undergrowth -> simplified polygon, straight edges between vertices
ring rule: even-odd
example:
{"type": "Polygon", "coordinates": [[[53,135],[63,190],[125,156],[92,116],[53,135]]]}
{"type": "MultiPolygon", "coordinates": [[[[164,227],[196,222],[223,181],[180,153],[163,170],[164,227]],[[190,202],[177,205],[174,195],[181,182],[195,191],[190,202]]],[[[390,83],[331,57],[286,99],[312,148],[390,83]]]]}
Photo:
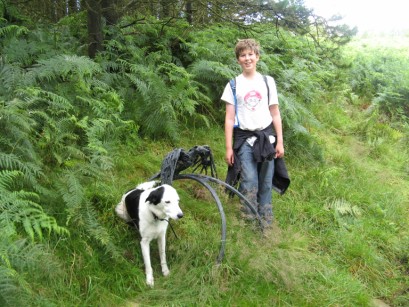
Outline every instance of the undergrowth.
{"type": "MultiPolygon", "coordinates": [[[[291,154],[286,159],[292,180],[291,187],[284,196],[274,195],[275,225],[268,237],[263,237],[255,225],[246,223],[238,217],[239,200],[228,198],[220,188],[216,187],[222,201],[227,220],[227,238],[225,256],[221,264],[216,263],[220,245],[221,225],[219,212],[209,192],[197,183],[187,180],[180,180],[173,182],[180,194],[185,217],[177,222],[171,222],[177,237],[168,229],[168,261],[172,273],[168,278],[161,277],[156,242],[152,243],[152,259],[156,286],[152,289],[145,286],[142,259],[137,234],[116,217],[113,210],[123,191],[147,179],[159,170],[162,159],[173,147],[161,142],[142,142],[131,149],[124,149],[118,156],[117,171],[102,179],[96,192],[103,222],[108,226],[124,259],[114,261],[106,254],[80,243],[77,259],[72,255],[72,263],[77,265],[75,272],[77,282],[82,281],[77,287],[86,287],[85,297],[79,301],[97,306],[139,306],[203,305],[214,306],[276,306],[280,305],[299,306],[370,306],[375,298],[392,306],[405,306],[408,302],[409,239],[407,214],[408,176],[399,165],[405,150],[387,150],[389,163],[384,163],[386,158],[370,156],[371,146],[352,130],[345,136],[327,131],[312,131],[320,139],[324,162],[318,162],[308,157],[291,154]],[[89,248],[88,256],[81,255],[89,248]]],[[[209,145],[213,150],[220,179],[225,176],[223,131],[216,127],[205,130],[185,131],[179,147],[187,149],[195,145],[209,145]]],[[[354,122],[346,120],[347,125],[354,126],[354,122]]]]}
{"type": "MultiPolygon", "coordinates": [[[[87,185],[85,193],[91,203],[83,208],[93,208],[98,224],[108,230],[106,243],[103,237],[90,237],[85,227],[70,228],[70,237],[51,238],[47,244],[55,253],[51,278],[41,279],[33,278],[30,287],[33,306],[243,306],[337,306],[370,306],[375,298],[392,306],[406,306],[409,301],[409,268],[408,175],[403,162],[408,153],[400,140],[389,139],[383,155],[373,155],[373,146],[356,127],[361,117],[357,114],[353,117],[343,117],[343,131],[318,128],[309,132],[319,141],[320,159],[313,155],[297,153],[287,146],[287,164],[292,180],[290,188],[284,196],[274,195],[275,227],[267,237],[262,236],[256,225],[245,223],[239,216],[239,203],[237,198],[230,199],[220,187],[215,187],[222,202],[227,221],[227,239],[224,259],[220,264],[216,263],[221,244],[221,223],[219,211],[209,192],[199,184],[189,180],[178,180],[173,182],[180,194],[184,218],[172,224],[177,237],[168,229],[167,255],[171,274],[168,278],[161,276],[156,242],[152,242],[151,251],[156,286],[151,289],[145,285],[144,269],[137,233],[115,216],[114,208],[123,193],[158,172],[163,158],[176,147],[163,141],[140,140],[132,145],[118,147],[112,154],[115,167],[87,185]]],[[[213,151],[219,178],[224,179],[226,168],[224,161],[224,138],[221,126],[207,129],[196,129],[182,132],[181,140],[177,147],[188,149],[195,145],[209,145],[213,151]]],[[[333,113],[341,118],[342,108],[334,108],[333,113]]],[[[326,123],[325,113],[321,113],[321,122],[326,123]]],[[[38,268],[40,264],[33,262],[33,268],[38,268]]],[[[3,256],[12,251],[2,251],[3,256]]]]}

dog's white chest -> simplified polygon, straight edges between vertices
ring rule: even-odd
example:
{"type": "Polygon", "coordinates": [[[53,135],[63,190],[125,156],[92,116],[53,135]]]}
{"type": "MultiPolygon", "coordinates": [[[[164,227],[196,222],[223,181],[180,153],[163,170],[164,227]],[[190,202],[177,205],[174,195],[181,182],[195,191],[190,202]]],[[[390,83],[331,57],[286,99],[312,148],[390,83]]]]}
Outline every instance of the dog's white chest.
{"type": "Polygon", "coordinates": [[[152,239],[156,239],[167,231],[168,222],[166,221],[154,220],[153,222],[149,222],[145,220],[141,220],[140,223],[140,233],[142,237],[144,237],[152,239]]]}

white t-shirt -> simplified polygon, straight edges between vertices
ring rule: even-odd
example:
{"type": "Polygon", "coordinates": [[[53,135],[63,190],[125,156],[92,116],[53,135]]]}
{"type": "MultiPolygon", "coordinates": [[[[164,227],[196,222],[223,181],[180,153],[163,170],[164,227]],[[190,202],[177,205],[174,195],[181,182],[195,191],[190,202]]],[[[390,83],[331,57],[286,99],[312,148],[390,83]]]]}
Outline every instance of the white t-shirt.
{"type": "MultiPolygon", "coordinates": [[[[258,72],[256,76],[253,80],[246,79],[241,73],[236,79],[236,90],[237,104],[235,121],[235,125],[244,130],[256,131],[264,129],[270,125],[272,121],[271,114],[269,110],[269,105],[278,104],[278,98],[275,81],[271,76],[267,76],[267,81],[270,93],[268,102],[268,96],[267,87],[262,75],[258,72]]],[[[221,98],[225,102],[234,105],[234,96],[229,82],[225,88],[221,98]]]]}

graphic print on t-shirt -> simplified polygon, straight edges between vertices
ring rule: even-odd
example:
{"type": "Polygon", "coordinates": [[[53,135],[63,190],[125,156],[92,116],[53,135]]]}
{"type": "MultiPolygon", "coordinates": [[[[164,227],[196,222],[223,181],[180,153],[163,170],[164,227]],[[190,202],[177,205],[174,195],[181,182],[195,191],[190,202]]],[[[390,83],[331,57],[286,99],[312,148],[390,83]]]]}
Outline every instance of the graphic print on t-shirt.
{"type": "Polygon", "coordinates": [[[244,97],[244,106],[248,109],[252,111],[256,111],[255,110],[259,104],[262,98],[261,94],[258,92],[253,90],[253,91],[248,92],[244,97]]]}

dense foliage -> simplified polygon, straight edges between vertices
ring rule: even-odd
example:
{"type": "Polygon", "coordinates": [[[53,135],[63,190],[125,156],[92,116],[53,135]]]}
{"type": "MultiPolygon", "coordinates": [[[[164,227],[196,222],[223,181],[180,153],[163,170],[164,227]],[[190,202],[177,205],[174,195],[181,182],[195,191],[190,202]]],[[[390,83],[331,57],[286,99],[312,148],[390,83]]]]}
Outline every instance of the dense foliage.
{"type": "Polygon", "coordinates": [[[1,5],[0,38],[0,223],[2,231],[0,243],[0,305],[19,306],[31,301],[33,306],[60,305],[113,305],[140,294],[139,302],[161,304],[161,294],[153,291],[143,296],[141,291],[144,287],[139,253],[135,239],[113,216],[113,207],[123,191],[156,172],[164,155],[174,147],[190,147],[200,140],[211,145],[215,152],[218,165],[223,167],[223,106],[218,99],[228,80],[239,72],[233,52],[234,43],[241,37],[257,37],[263,47],[259,70],[277,79],[283,118],[288,160],[299,178],[287,198],[278,201],[278,216],[284,225],[286,236],[277,232],[276,240],[267,244],[249,239],[255,235],[235,218],[234,207],[227,208],[230,223],[240,230],[233,230],[232,239],[239,245],[230,249],[232,256],[217,270],[209,258],[217,244],[206,232],[217,233],[217,216],[204,205],[212,202],[200,190],[186,183],[179,186],[194,193],[181,192],[184,198],[197,205],[185,206],[198,216],[179,227],[186,240],[175,243],[170,252],[180,272],[173,280],[175,293],[167,292],[171,304],[192,304],[192,295],[205,305],[251,302],[265,304],[315,305],[323,301],[329,304],[366,305],[374,296],[399,306],[408,301],[407,276],[409,247],[407,209],[402,205],[409,172],[407,167],[409,66],[406,49],[355,48],[353,53],[344,53],[337,40],[317,44],[317,38],[284,24],[271,26],[272,16],[266,14],[263,23],[241,26],[236,23],[214,23],[202,28],[192,27],[186,19],[162,19],[130,14],[118,19],[116,24],[105,28],[104,48],[92,59],[87,55],[87,34],[80,25],[86,22],[84,12],[63,17],[54,24],[32,24],[7,5],[14,1],[3,1],[1,5]],[[378,173],[392,182],[392,187],[383,187],[383,181],[364,181],[378,173]],[[349,147],[356,136],[360,142],[355,154],[331,146],[349,147]],[[361,152],[371,159],[362,165],[354,163],[361,152]],[[237,302],[230,298],[249,291],[253,298],[240,295],[237,302]],[[385,174],[376,162],[385,164],[390,173],[385,174]],[[260,250],[259,260],[249,255],[253,250],[260,250]],[[330,289],[335,297],[325,296],[323,289],[330,289]],[[319,293],[306,295],[310,285],[319,293]],[[285,258],[302,263],[285,263],[285,258]]]}
{"type": "Polygon", "coordinates": [[[364,97],[370,101],[374,108],[379,108],[382,113],[388,116],[391,121],[405,122],[409,114],[409,108],[407,103],[409,98],[409,73],[407,69],[409,62],[407,44],[398,44],[393,37],[385,40],[383,43],[377,42],[367,42],[363,39],[360,44],[355,44],[356,46],[351,53],[351,59],[354,64],[351,70],[351,85],[354,92],[359,96],[364,97]]]}

